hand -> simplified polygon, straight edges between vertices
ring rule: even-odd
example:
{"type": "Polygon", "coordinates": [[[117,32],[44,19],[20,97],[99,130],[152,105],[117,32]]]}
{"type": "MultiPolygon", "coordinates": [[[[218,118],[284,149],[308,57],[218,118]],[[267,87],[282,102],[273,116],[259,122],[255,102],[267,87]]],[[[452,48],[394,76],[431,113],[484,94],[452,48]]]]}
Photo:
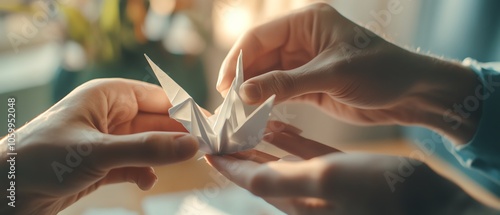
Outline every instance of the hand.
{"type": "Polygon", "coordinates": [[[222,64],[217,85],[218,91],[225,95],[235,75],[235,66],[239,51],[243,49],[244,74],[246,81],[240,88],[240,94],[245,102],[252,104],[260,103],[273,94],[276,94],[276,102],[290,100],[313,103],[334,117],[349,122],[359,124],[387,124],[422,125],[439,131],[447,135],[457,143],[466,143],[473,135],[481,113],[476,110],[470,117],[463,119],[462,126],[455,128],[443,120],[443,116],[447,109],[452,109],[455,104],[461,104],[468,95],[474,95],[475,89],[479,84],[473,72],[459,64],[413,53],[388,42],[370,31],[348,20],[327,4],[319,3],[298,10],[278,19],[254,28],[246,33],[235,43],[222,64]]]}
{"type": "MultiPolygon", "coordinates": [[[[79,87],[55,105],[21,128],[15,133],[17,141],[16,174],[16,207],[14,212],[6,203],[1,206],[1,214],[55,214],[103,185],[124,182],[132,182],[145,191],[155,184],[157,178],[151,166],[168,164],[188,159],[196,153],[198,145],[196,139],[186,133],[182,126],[168,116],[168,110],[171,105],[162,89],[158,86],[137,81],[121,79],[103,79],[91,81],[79,87]]],[[[6,149],[7,142],[5,138],[1,141],[2,149],[6,149]]],[[[2,162],[2,173],[8,172],[8,167],[2,162]]],[[[0,154],[3,161],[7,160],[5,150],[0,154]]]]}
{"type": "Polygon", "coordinates": [[[458,214],[469,212],[494,212],[475,201],[454,184],[441,177],[417,161],[390,156],[363,154],[345,154],[329,147],[290,132],[275,132],[266,136],[266,140],[280,148],[306,160],[300,161],[277,161],[277,157],[258,151],[246,152],[223,156],[206,155],[208,162],[230,180],[272,204],[287,214],[441,214],[445,213],[458,214]],[[398,181],[394,178],[387,179],[388,173],[399,174],[402,165],[409,165],[416,169],[412,174],[404,178],[404,182],[398,181]],[[459,204],[467,208],[458,207],[459,204]]]}

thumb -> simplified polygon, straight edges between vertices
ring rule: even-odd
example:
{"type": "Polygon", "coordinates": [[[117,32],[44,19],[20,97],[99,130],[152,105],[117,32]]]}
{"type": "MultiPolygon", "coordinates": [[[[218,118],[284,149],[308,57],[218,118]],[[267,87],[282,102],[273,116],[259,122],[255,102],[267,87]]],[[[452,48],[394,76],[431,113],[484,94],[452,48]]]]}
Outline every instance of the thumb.
{"type": "Polygon", "coordinates": [[[328,75],[328,69],[330,64],[320,54],[312,60],[298,68],[287,70],[275,70],[252,78],[243,83],[240,88],[239,91],[241,97],[247,104],[259,104],[263,102],[268,98],[274,94],[276,95],[275,101],[279,103],[294,97],[308,93],[327,91],[329,86],[328,75]]]}
{"type": "Polygon", "coordinates": [[[121,167],[136,166],[150,166],[168,164],[186,160],[194,156],[198,148],[198,144],[196,138],[188,134],[180,132],[146,132],[137,134],[123,135],[106,135],[104,142],[97,147],[95,155],[100,165],[106,169],[112,169],[121,167]]]}

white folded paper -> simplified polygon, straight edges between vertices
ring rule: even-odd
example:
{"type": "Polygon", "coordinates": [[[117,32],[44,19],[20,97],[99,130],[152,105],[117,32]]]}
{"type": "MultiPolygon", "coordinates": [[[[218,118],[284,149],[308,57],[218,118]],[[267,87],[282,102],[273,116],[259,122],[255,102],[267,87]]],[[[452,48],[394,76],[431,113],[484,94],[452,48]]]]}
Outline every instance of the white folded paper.
{"type": "Polygon", "coordinates": [[[243,76],[242,53],[240,52],[237,63],[236,76],[217,114],[207,117],[203,113],[201,108],[195,102],[189,94],[184,90],[162,70],[146,55],[145,56],[170,101],[172,106],[169,110],[170,117],[178,121],[193,135],[197,137],[200,143],[200,150],[209,154],[227,154],[250,149],[255,147],[261,140],[271,112],[274,99],[274,95],[270,97],[254,111],[248,117],[245,113],[246,104],[241,101],[238,91],[243,81],[243,76]]]}

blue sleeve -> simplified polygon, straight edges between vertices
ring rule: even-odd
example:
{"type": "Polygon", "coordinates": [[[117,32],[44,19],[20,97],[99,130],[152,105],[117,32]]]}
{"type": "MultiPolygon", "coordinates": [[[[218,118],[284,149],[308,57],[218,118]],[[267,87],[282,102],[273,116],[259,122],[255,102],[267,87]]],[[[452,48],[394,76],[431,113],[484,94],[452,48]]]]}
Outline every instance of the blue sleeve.
{"type": "Polygon", "coordinates": [[[447,148],[457,159],[464,167],[476,170],[492,181],[500,185],[500,63],[479,63],[476,61],[468,58],[463,61],[464,65],[468,66],[474,70],[478,76],[482,84],[477,87],[475,91],[475,95],[471,95],[463,100],[476,100],[481,102],[481,118],[476,131],[471,141],[464,145],[458,146],[453,146],[450,142],[446,141],[447,148]]]}

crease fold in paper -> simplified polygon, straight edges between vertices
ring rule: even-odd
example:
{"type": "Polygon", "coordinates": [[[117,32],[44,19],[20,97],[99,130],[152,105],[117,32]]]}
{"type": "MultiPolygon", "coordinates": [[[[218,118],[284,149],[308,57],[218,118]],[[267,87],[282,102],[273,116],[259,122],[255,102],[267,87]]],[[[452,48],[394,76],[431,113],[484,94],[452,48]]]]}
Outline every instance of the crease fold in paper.
{"type": "Polygon", "coordinates": [[[220,107],[218,113],[209,117],[205,116],[202,110],[189,94],[172,79],[162,70],[146,55],[145,56],[153,71],[170,101],[172,106],[169,110],[170,117],[178,121],[194,136],[198,138],[200,145],[200,150],[209,154],[227,154],[250,149],[255,147],[261,140],[271,112],[274,99],[274,95],[269,98],[248,116],[245,113],[245,105],[240,98],[238,91],[243,81],[243,76],[242,53],[240,52],[237,63],[236,72],[236,76],[232,83],[227,95],[220,107]]]}

